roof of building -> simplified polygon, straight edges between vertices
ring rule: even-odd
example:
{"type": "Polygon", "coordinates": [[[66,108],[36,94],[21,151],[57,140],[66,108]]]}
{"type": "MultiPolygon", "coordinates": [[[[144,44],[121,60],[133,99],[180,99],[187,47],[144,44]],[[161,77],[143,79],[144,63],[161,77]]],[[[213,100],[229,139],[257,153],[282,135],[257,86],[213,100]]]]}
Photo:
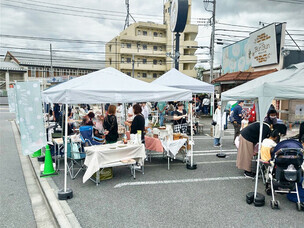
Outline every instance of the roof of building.
{"type": "Polygon", "coordinates": [[[227,73],[213,80],[212,83],[231,82],[240,81],[244,82],[245,81],[249,81],[262,76],[272,73],[277,71],[277,69],[269,69],[271,70],[266,70],[251,72],[244,72],[240,71],[231,73],[227,73]]]}
{"type": "MultiPolygon", "coordinates": [[[[104,62],[94,60],[77,58],[73,57],[59,56],[53,53],[52,58],[52,63],[53,67],[69,68],[84,69],[89,69],[96,70],[103,69],[104,67],[104,62]]],[[[50,55],[39,54],[35,53],[15,52],[8,51],[5,57],[5,61],[6,61],[10,58],[14,59],[17,63],[21,65],[32,66],[45,66],[50,67],[51,65],[50,55]]]]}
{"type": "Polygon", "coordinates": [[[8,62],[0,61],[0,70],[18,71],[21,71],[25,72],[28,70],[24,68],[19,66],[17,63],[13,62],[8,62]]]}

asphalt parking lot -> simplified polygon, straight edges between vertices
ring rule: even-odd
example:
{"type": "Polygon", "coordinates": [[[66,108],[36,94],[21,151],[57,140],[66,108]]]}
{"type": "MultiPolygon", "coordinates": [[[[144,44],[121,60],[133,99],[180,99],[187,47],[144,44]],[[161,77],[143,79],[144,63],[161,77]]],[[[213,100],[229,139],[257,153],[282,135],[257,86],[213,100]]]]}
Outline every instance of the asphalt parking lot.
{"type": "MultiPolygon", "coordinates": [[[[215,156],[219,149],[213,147],[213,138],[207,135],[195,136],[194,159],[198,166],[197,170],[187,170],[184,163],[176,160],[171,163],[171,169],[167,171],[167,160],[160,155],[154,155],[151,162],[146,162],[144,175],[138,172],[135,180],[131,177],[129,168],[119,167],[113,169],[114,179],[103,181],[98,187],[91,180],[83,184],[81,175],[74,180],[68,179],[68,186],[74,191],[74,198],[67,202],[83,227],[217,227],[255,227],[259,226],[270,227],[303,227],[304,221],[304,212],[297,212],[295,204],[287,200],[286,195],[276,195],[281,204],[281,210],[273,210],[269,205],[270,197],[265,194],[263,183],[259,182],[258,191],[266,196],[266,205],[262,207],[255,207],[246,203],[245,198],[246,193],[254,190],[254,181],[243,176],[243,172],[236,169],[235,164],[237,150],[232,143],[233,129],[228,129],[223,139],[223,149],[227,154],[227,158],[221,159],[215,156]]],[[[52,178],[59,188],[63,187],[63,174],[52,178]]]]}

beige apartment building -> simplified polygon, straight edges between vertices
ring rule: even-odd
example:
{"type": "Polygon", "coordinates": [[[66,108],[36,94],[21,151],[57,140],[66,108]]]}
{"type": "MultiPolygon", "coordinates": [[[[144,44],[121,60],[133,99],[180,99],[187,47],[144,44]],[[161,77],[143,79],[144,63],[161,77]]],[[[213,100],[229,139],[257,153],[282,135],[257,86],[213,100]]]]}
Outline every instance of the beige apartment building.
{"type": "MultiPolygon", "coordinates": [[[[132,76],[134,68],[134,76],[135,78],[150,82],[162,75],[169,70],[174,67],[174,60],[169,56],[174,54],[175,36],[170,29],[170,7],[172,1],[168,0],[164,5],[164,24],[158,24],[151,22],[137,22],[132,24],[113,39],[106,44],[106,67],[113,67],[131,76],[132,76]]],[[[189,0],[189,4],[187,24],[183,33],[180,34],[180,48],[179,69],[182,73],[196,78],[196,72],[194,68],[197,61],[197,57],[194,54],[197,48],[197,43],[195,39],[198,33],[198,26],[190,24],[191,18],[191,0],[189,0]]]]}

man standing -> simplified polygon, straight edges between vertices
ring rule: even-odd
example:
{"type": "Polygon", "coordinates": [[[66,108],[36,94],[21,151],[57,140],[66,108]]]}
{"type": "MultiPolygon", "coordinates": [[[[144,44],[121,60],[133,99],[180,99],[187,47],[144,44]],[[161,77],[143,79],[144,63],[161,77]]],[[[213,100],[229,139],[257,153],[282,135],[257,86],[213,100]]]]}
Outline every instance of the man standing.
{"type": "Polygon", "coordinates": [[[165,112],[166,106],[166,102],[158,102],[157,107],[157,108],[159,115],[159,122],[160,126],[163,126],[165,112]]]}
{"type": "Polygon", "coordinates": [[[207,95],[203,100],[202,102],[203,108],[203,113],[204,115],[208,115],[209,111],[210,100],[207,95]]]}
{"type": "Polygon", "coordinates": [[[236,105],[233,111],[233,115],[234,121],[233,120],[234,132],[234,140],[235,142],[235,138],[240,135],[241,123],[241,122],[243,118],[242,113],[244,101],[242,100],[240,101],[238,101],[238,105],[236,105]]]}
{"type": "Polygon", "coordinates": [[[228,116],[230,115],[231,109],[231,103],[227,102],[226,106],[225,107],[224,111],[226,115],[226,123],[225,123],[224,128],[225,130],[229,127],[227,126],[228,124],[228,116]]]}

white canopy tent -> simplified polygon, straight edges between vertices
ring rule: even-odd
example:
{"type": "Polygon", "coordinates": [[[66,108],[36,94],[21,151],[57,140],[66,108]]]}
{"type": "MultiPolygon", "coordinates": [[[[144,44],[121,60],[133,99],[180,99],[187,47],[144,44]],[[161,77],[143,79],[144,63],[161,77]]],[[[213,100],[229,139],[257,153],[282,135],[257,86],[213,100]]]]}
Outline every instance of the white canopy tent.
{"type": "Polygon", "coordinates": [[[150,101],[188,100],[191,100],[191,91],[181,89],[177,89],[148,83],[135,79],[113,68],[109,67],[65,82],[44,91],[42,95],[45,102],[55,103],[72,104],[84,103],[88,104],[105,103],[128,103],[150,101]]]}
{"type": "MultiPolygon", "coordinates": [[[[175,100],[188,101],[192,99],[192,92],[188,90],[172,88],[155,84],[155,85],[135,79],[113,68],[109,67],[65,82],[42,92],[42,101],[49,103],[61,103],[66,105],[66,111],[68,104],[78,104],[83,103],[88,104],[111,103],[127,103],[151,101],[164,101],[175,100]]],[[[67,165],[67,140],[65,140],[65,169],[64,173],[65,177],[64,186],[64,192],[67,192],[67,183],[66,179],[67,173],[66,163],[67,165]]],[[[65,118],[65,138],[67,138],[67,112],[65,118]]],[[[191,145],[191,167],[193,162],[193,148],[191,145]]]]}
{"type": "Polygon", "coordinates": [[[152,84],[156,84],[161,85],[177,88],[186,89],[192,91],[192,93],[196,94],[197,93],[210,93],[211,95],[211,113],[213,113],[214,101],[214,85],[209,84],[205,82],[201,81],[182,73],[174,68],[173,68],[167,72],[157,79],[152,82],[152,84]]]}
{"type": "Polygon", "coordinates": [[[156,84],[161,85],[177,88],[186,89],[191,91],[194,93],[214,93],[214,86],[205,82],[196,79],[182,73],[174,68],[173,68],[167,72],[157,79],[152,82],[152,84],[156,84]]]}
{"type": "MultiPolygon", "coordinates": [[[[304,63],[300,63],[298,64],[292,65],[287,68],[253,80],[236,87],[221,94],[221,98],[223,102],[231,100],[258,100],[258,113],[261,121],[266,115],[272,100],[277,99],[299,99],[304,100],[304,63]]],[[[263,121],[260,122],[259,149],[258,157],[260,159],[260,153],[263,125],[263,121]]],[[[256,175],[255,192],[254,198],[256,196],[258,179],[259,163],[259,159],[258,159],[258,163],[256,175]]]]}

